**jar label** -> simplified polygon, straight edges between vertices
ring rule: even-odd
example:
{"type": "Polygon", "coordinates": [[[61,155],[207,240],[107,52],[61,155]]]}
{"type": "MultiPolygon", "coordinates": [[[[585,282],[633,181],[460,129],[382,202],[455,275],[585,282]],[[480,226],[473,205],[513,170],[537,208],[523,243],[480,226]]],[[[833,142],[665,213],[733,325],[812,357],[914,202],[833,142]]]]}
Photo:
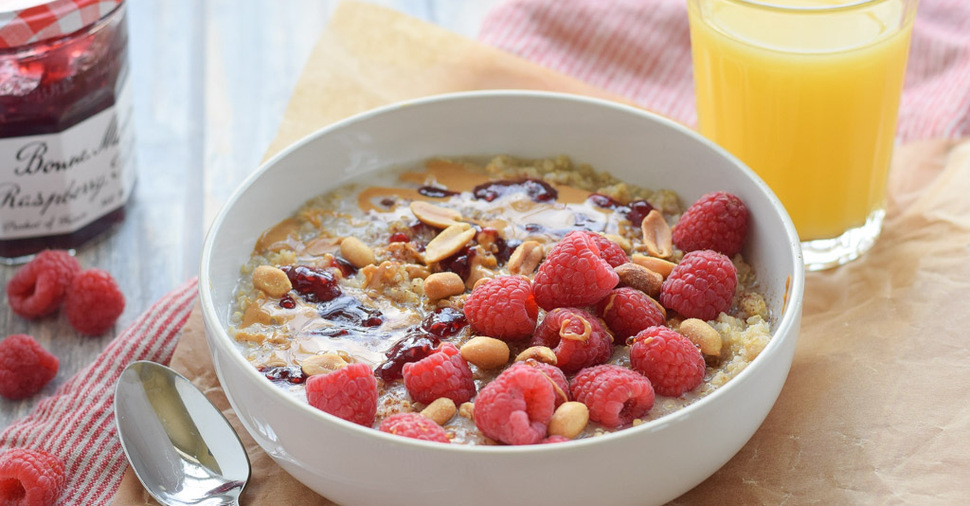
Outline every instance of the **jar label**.
{"type": "Polygon", "coordinates": [[[120,90],[115,105],[59,133],[0,139],[0,239],[14,239],[71,233],[122,206],[127,200],[134,185],[135,175],[132,160],[134,153],[130,86],[127,77],[120,90]]]}

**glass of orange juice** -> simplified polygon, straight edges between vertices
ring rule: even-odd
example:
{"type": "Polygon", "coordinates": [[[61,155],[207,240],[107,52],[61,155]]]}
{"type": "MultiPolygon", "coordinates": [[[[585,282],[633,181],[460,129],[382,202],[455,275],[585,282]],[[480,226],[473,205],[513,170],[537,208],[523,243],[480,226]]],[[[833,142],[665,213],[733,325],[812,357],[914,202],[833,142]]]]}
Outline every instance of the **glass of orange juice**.
{"type": "Polygon", "coordinates": [[[697,112],[700,132],[742,160],[761,176],[785,205],[799,234],[807,270],[817,270],[843,264],[858,257],[872,246],[882,229],[886,186],[910,39],[918,0],[688,0],[697,112]]]}

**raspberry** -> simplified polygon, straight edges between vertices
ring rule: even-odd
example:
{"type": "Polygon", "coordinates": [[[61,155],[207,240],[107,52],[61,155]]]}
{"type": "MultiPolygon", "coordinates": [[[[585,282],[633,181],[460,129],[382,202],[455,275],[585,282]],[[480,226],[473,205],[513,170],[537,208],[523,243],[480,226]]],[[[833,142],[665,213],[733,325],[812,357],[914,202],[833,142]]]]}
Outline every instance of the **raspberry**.
{"type": "Polygon", "coordinates": [[[593,241],[600,250],[600,256],[609,263],[612,267],[616,267],[629,261],[627,255],[619,245],[607,238],[599,234],[591,232],[585,232],[593,241]]]}
{"type": "Polygon", "coordinates": [[[655,326],[644,330],[635,336],[630,351],[630,358],[632,368],[649,378],[657,394],[672,397],[677,397],[697,387],[702,381],[705,374],[705,362],[700,350],[686,337],[667,327],[655,326]]]}
{"type": "Polygon", "coordinates": [[[399,436],[428,441],[433,441],[445,443],[450,443],[447,434],[443,428],[433,421],[418,413],[409,412],[405,413],[397,413],[386,418],[378,425],[378,430],[399,436]]]}
{"type": "Polygon", "coordinates": [[[475,401],[473,415],[476,425],[484,436],[503,443],[517,445],[538,443],[546,436],[548,425],[554,411],[556,394],[548,377],[539,370],[520,362],[514,364],[482,388],[475,401]]]}
{"type": "Polygon", "coordinates": [[[622,287],[613,290],[602,300],[597,305],[597,311],[614,335],[614,343],[623,343],[629,338],[647,327],[664,324],[665,316],[655,301],[643,292],[629,287],[622,287]]]}
{"type": "Polygon", "coordinates": [[[9,336],[0,342],[0,395],[6,398],[14,400],[26,398],[38,392],[51,380],[55,377],[59,367],[59,362],[57,358],[46,350],[30,336],[22,334],[16,334],[9,336]]]}
{"type": "Polygon", "coordinates": [[[717,251],[730,257],[740,252],[744,245],[748,226],[748,210],[740,198],[732,194],[722,191],[705,194],[686,210],[672,231],[673,243],[684,252],[709,249],[717,251]]]}
{"type": "Polygon", "coordinates": [[[704,320],[711,320],[730,308],[737,284],[737,275],[735,267],[727,256],[711,250],[702,250],[687,253],[678,265],[676,265],[662,285],[660,301],[665,307],[676,311],[686,318],[698,318],[704,320]]]}
{"type": "Polygon", "coordinates": [[[650,380],[636,372],[618,365],[606,364],[583,369],[572,379],[571,388],[573,397],[587,406],[591,420],[596,421],[608,427],[615,428],[631,424],[633,420],[646,414],[653,407],[655,396],[650,380]]]}
{"type": "Polygon", "coordinates": [[[568,381],[564,373],[559,367],[531,359],[527,359],[523,363],[537,369],[542,372],[551,380],[554,385],[555,394],[555,408],[563,403],[571,400],[569,385],[568,381]]]}
{"type": "Polygon", "coordinates": [[[500,276],[484,282],[475,287],[465,301],[464,310],[466,318],[476,332],[507,341],[521,339],[530,336],[535,328],[538,313],[538,309],[531,284],[527,278],[518,276],[500,276]]]}
{"type": "Polygon", "coordinates": [[[28,263],[18,270],[10,280],[6,287],[9,303],[14,312],[23,317],[31,319],[51,314],[58,309],[73,278],[82,269],[76,259],[64,250],[46,250],[39,253],[28,263]]]}
{"type": "Polygon", "coordinates": [[[558,308],[549,312],[538,326],[531,342],[532,346],[546,346],[553,349],[557,358],[557,365],[564,373],[571,373],[589,366],[605,363],[612,355],[612,337],[595,316],[581,309],[571,308],[558,308]]]}
{"type": "Polygon", "coordinates": [[[438,398],[446,397],[454,401],[456,405],[470,400],[475,393],[475,387],[472,372],[456,346],[450,343],[443,343],[437,351],[418,361],[403,364],[403,376],[405,387],[414,400],[425,404],[429,404],[438,398]]]}
{"type": "Polygon", "coordinates": [[[564,237],[552,250],[539,268],[533,283],[533,293],[539,306],[547,310],[569,306],[583,306],[596,303],[618,284],[619,278],[612,266],[601,255],[601,250],[587,232],[574,231],[564,237]]]}
{"type": "Polygon", "coordinates": [[[306,381],[306,395],[310,405],[342,419],[368,427],[373,425],[376,413],[378,397],[377,381],[370,368],[364,363],[353,363],[330,373],[310,376],[306,381]]]}
{"type": "Polygon", "coordinates": [[[114,324],[125,308],[125,299],[113,277],[108,272],[98,269],[89,269],[76,275],[68,289],[64,304],[65,312],[72,327],[80,333],[95,336],[100,335],[108,331],[114,324]]]}
{"type": "Polygon", "coordinates": [[[20,448],[14,448],[0,455],[0,504],[7,505],[39,506],[54,505],[66,484],[64,464],[57,458],[43,451],[20,448]]]}

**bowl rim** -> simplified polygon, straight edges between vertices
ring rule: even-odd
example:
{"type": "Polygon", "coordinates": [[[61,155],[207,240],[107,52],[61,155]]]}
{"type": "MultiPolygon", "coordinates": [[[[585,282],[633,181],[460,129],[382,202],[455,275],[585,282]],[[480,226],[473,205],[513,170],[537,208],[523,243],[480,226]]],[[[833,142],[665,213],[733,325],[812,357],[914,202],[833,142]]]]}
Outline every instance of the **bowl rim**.
{"type": "Polygon", "coordinates": [[[350,125],[403,108],[473,99],[518,98],[574,102],[613,109],[664,125],[705,145],[730,161],[751,179],[765,194],[775,209],[785,209],[776,195],[756,173],[732,154],[688,127],[657,113],[618,102],[569,93],[529,90],[479,90],[439,94],[391,103],[350,116],[320,128],[289,145],[261,164],[238,185],[211,222],[204,238],[198,286],[204,321],[217,332],[214,337],[208,329],[207,336],[218,341],[230,351],[229,355],[263,390],[283,399],[284,403],[345,431],[380,438],[381,443],[471,454],[506,454],[569,451],[602,441],[616,442],[648,432],[655,432],[689,417],[737,388],[781,348],[783,339],[797,339],[805,281],[804,264],[798,235],[786,211],[781,216],[793,262],[782,304],[783,314],[768,343],[755,359],[733,378],[713,392],[683,408],[659,418],[594,438],[587,438],[556,444],[530,445],[488,445],[444,444],[397,436],[341,419],[298,400],[266,381],[235,347],[234,343],[221,323],[208,288],[211,284],[209,269],[212,259],[212,247],[216,232],[226,218],[228,211],[248,188],[268,170],[307,144],[350,125]]]}

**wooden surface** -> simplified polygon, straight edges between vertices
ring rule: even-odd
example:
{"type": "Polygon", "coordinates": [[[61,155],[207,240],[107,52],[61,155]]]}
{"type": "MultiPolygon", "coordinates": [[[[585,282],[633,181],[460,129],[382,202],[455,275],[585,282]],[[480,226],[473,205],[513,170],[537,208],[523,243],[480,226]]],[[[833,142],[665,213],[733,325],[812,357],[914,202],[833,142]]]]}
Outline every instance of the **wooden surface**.
{"type": "MultiPolygon", "coordinates": [[[[0,430],[29,412],[38,401],[91,362],[110,341],[161,296],[198,272],[202,242],[208,223],[235,188],[258,165],[277,128],[294,85],[313,46],[338,2],[325,0],[135,0],[128,4],[138,180],[125,222],[118,229],[76,252],[83,267],[105,269],[116,277],[128,301],[125,310],[113,329],[99,338],[84,337],[74,332],[62,314],[30,322],[10,312],[4,291],[0,312],[1,337],[18,333],[29,333],[61,360],[57,377],[38,395],[19,402],[0,398],[0,430]]],[[[485,12],[499,0],[383,0],[375,2],[474,38],[485,12]]],[[[4,287],[17,268],[0,265],[0,283],[4,287]]]]}

